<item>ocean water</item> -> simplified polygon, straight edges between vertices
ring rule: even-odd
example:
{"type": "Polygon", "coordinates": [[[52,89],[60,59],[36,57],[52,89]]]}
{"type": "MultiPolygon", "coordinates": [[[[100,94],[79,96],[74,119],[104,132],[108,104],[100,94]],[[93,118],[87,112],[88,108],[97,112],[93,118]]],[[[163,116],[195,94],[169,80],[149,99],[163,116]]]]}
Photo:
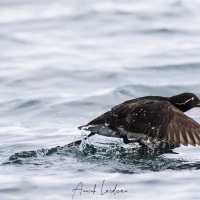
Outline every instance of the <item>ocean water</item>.
{"type": "MultiPolygon", "coordinates": [[[[113,106],[129,99],[147,95],[156,95],[169,96],[184,92],[193,92],[200,97],[200,37],[199,12],[200,2],[196,0],[133,1],[129,0],[77,0],[73,1],[65,0],[0,0],[0,139],[0,200],[29,200],[108,199],[147,199],[151,200],[160,199],[172,199],[177,200],[200,199],[200,147],[182,147],[173,149],[174,153],[170,153],[162,149],[153,150],[140,148],[133,145],[124,145],[120,139],[114,139],[101,136],[95,136],[78,147],[69,147],[65,145],[81,137],[81,132],[76,128],[86,123],[109,109],[113,106]]],[[[200,123],[200,110],[196,108],[185,113],[200,123]]]]}

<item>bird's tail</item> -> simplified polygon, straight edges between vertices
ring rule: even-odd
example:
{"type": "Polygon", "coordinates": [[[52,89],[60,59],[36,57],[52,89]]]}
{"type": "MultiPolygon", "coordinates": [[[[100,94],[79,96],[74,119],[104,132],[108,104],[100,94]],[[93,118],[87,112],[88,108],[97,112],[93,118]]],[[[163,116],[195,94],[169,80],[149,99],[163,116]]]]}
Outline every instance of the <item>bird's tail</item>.
{"type": "Polygon", "coordinates": [[[78,129],[81,130],[82,128],[88,126],[86,125],[81,125],[83,126],[79,126],[78,129]]]}
{"type": "MultiPolygon", "coordinates": [[[[76,146],[80,145],[82,141],[83,140],[79,140],[75,141],[66,145],[67,147],[76,146]]],[[[85,140],[90,137],[96,134],[93,132],[90,133],[90,134],[83,138],[85,140]]],[[[79,128],[79,127],[78,126],[78,128],[79,128]]]]}
{"type": "Polygon", "coordinates": [[[82,140],[79,140],[75,141],[66,145],[66,147],[68,147],[77,146],[81,144],[82,140]]]}

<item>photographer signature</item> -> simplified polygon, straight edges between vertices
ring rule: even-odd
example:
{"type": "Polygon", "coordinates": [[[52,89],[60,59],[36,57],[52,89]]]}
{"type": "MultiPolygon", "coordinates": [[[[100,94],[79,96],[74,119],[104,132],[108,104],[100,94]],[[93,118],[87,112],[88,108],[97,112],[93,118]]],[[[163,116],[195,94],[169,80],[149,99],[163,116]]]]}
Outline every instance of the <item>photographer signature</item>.
{"type": "Polygon", "coordinates": [[[82,182],[78,183],[78,185],[71,191],[73,192],[72,199],[77,195],[82,195],[84,193],[89,193],[93,195],[96,193],[101,195],[102,196],[106,194],[111,194],[116,195],[120,193],[123,194],[128,192],[128,190],[120,189],[118,189],[118,184],[115,184],[114,188],[109,189],[105,189],[104,184],[105,184],[105,180],[103,180],[103,181],[99,190],[98,191],[97,184],[96,185],[95,183],[93,187],[89,189],[85,189],[83,184],[82,182]]]}

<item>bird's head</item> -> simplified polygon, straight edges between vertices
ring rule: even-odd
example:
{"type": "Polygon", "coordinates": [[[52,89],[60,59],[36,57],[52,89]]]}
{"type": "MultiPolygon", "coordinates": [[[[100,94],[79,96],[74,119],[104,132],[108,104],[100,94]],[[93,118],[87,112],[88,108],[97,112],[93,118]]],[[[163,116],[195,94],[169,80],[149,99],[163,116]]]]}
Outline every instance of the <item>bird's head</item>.
{"type": "Polygon", "coordinates": [[[191,93],[184,93],[174,96],[173,96],[169,98],[170,99],[170,103],[172,103],[172,104],[183,112],[185,112],[195,107],[200,107],[200,101],[199,99],[195,94],[191,93]]]}

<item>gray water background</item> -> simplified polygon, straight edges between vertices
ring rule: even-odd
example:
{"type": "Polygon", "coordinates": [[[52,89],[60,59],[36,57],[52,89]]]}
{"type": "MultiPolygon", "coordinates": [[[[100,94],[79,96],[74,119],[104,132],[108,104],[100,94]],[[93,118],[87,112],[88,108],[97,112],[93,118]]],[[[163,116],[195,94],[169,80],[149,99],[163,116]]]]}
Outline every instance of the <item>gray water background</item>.
{"type": "MultiPolygon", "coordinates": [[[[97,192],[93,194],[88,193],[76,194],[74,199],[173,199],[177,200],[200,199],[200,160],[200,147],[181,147],[174,150],[180,154],[162,154],[149,151],[141,153],[140,149],[125,145],[120,140],[96,136],[87,144],[80,149],[73,147],[69,148],[64,145],[81,138],[81,133],[76,127],[88,122],[113,106],[129,99],[147,95],[156,95],[171,96],[185,91],[193,92],[200,97],[200,2],[196,0],[133,1],[129,0],[74,0],[0,0],[0,129],[0,200],[59,200],[72,199],[72,190],[82,181],[85,189],[92,189],[97,183],[97,192]],[[99,191],[103,180],[105,180],[105,189],[113,189],[117,183],[119,189],[127,190],[127,194],[110,194],[100,195],[99,191]]],[[[197,108],[185,113],[200,123],[200,112],[197,108]]]]}

